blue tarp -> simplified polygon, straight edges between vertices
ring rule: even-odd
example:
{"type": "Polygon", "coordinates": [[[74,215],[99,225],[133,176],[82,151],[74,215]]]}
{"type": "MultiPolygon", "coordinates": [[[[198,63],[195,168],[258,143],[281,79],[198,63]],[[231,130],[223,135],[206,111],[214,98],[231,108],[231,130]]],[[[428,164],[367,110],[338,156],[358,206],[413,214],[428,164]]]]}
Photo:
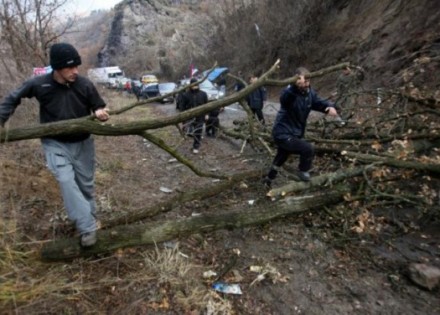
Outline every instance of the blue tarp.
{"type": "MultiPolygon", "coordinates": [[[[207,79],[211,81],[212,82],[216,81],[220,76],[229,72],[229,69],[225,67],[218,67],[220,68],[215,68],[209,75],[207,79]]],[[[205,71],[204,74],[205,75],[208,71],[205,71]]]]}

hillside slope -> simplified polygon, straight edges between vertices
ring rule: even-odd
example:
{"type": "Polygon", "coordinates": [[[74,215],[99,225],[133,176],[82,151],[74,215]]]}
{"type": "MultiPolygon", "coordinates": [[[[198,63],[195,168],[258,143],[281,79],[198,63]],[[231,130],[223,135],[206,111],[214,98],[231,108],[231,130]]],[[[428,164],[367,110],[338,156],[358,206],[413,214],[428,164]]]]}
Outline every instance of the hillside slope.
{"type": "MultiPolygon", "coordinates": [[[[242,32],[248,31],[247,23],[254,17],[245,18],[246,14],[256,14],[250,10],[232,11],[229,15],[225,13],[225,19],[231,19],[235,13],[244,25],[236,27],[241,36],[233,29],[227,37],[228,45],[222,45],[220,38],[226,35],[217,33],[218,14],[217,5],[207,1],[126,0],[120,3],[115,9],[111,30],[105,45],[99,55],[100,65],[119,64],[133,77],[145,72],[153,72],[163,77],[174,79],[186,72],[191,62],[207,66],[217,61],[235,70],[262,71],[274,62],[273,55],[282,60],[282,75],[288,74],[301,63],[313,69],[348,60],[362,65],[370,74],[371,83],[376,86],[386,83],[390,80],[396,84],[399,80],[399,72],[403,67],[410,66],[413,59],[424,54],[438,55],[440,42],[439,5],[437,0],[400,1],[391,0],[379,1],[345,1],[337,0],[321,2],[310,22],[314,24],[307,36],[293,37],[282,43],[277,43],[277,36],[266,37],[260,51],[253,51],[244,47],[242,32]],[[249,59],[256,58],[262,54],[267,57],[255,61],[258,66],[253,66],[249,59]],[[212,18],[217,13],[217,20],[212,18]],[[215,38],[217,45],[212,45],[215,38]]],[[[264,0],[261,4],[263,17],[255,16],[254,19],[258,19],[262,34],[280,34],[288,32],[287,23],[283,24],[270,22],[277,16],[264,11],[264,0]]],[[[242,6],[248,6],[253,2],[243,2],[242,6]]],[[[222,5],[227,6],[228,0],[222,5]]]]}

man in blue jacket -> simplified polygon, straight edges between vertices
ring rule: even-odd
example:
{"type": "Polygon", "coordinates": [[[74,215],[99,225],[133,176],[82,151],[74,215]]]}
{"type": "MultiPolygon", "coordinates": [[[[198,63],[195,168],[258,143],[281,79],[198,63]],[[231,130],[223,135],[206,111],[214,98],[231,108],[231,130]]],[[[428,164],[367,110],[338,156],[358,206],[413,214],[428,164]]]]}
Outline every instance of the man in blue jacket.
{"type": "MultiPolygon", "coordinates": [[[[81,58],[75,48],[67,43],[57,43],[52,46],[50,52],[50,62],[53,72],[48,74],[32,78],[23,83],[21,87],[14,91],[0,103],[0,130],[18,106],[22,99],[35,97],[40,105],[40,124],[49,123],[88,116],[93,113],[98,120],[105,121],[110,118],[105,108],[106,104],[100,96],[92,82],[86,78],[78,75],[78,67],[81,63],[81,58]]],[[[58,181],[67,213],[70,220],[74,222],[80,234],[80,243],[84,248],[96,244],[96,207],[94,195],[95,151],[93,139],[89,133],[70,134],[44,137],[41,140],[45,154],[48,167],[58,181]]]]}
{"type": "Polygon", "coordinates": [[[272,132],[275,144],[277,145],[277,153],[274,159],[270,170],[263,180],[263,183],[270,188],[272,181],[276,178],[279,168],[287,161],[289,154],[298,154],[300,158],[297,175],[302,181],[310,181],[310,175],[309,170],[311,169],[314,156],[314,148],[310,143],[304,140],[304,135],[306,127],[307,119],[311,110],[319,111],[332,116],[338,116],[333,104],[320,98],[314,90],[310,86],[310,79],[304,78],[311,73],[305,67],[300,67],[295,71],[295,75],[298,76],[298,80],[283,91],[279,101],[281,105],[274,124],[272,132]]]}

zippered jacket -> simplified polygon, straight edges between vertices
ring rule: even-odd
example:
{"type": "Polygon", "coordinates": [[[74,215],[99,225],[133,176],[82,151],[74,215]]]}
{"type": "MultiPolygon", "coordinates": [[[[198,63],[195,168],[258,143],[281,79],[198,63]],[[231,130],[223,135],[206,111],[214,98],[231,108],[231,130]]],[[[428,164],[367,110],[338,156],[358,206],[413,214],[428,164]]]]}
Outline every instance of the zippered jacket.
{"type": "MultiPolygon", "coordinates": [[[[83,117],[91,114],[95,111],[106,106],[105,102],[100,96],[92,82],[84,77],[78,76],[75,82],[67,84],[61,84],[53,79],[53,73],[35,77],[26,81],[16,90],[7,96],[0,105],[0,124],[3,125],[14,112],[17,107],[21,102],[21,98],[30,98],[35,97],[38,101],[40,105],[40,122],[41,124],[83,117]]],[[[89,134],[70,135],[50,137],[60,141],[72,142],[84,140],[91,135],[89,134]]]]}
{"type": "Polygon", "coordinates": [[[307,119],[311,110],[319,111],[324,113],[328,107],[335,107],[332,103],[319,97],[316,92],[311,88],[306,91],[302,91],[294,85],[289,85],[282,93],[280,97],[280,109],[274,123],[272,133],[275,140],[285,140],[292,137],[303,138],[307,123],[307,119]]]}

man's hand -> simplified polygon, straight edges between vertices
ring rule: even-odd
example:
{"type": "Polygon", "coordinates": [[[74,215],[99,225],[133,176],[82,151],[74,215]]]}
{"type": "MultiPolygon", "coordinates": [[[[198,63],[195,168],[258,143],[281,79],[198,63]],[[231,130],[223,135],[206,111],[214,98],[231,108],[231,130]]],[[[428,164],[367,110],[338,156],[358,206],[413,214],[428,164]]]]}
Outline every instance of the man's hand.
{"type": "Polygon", "coordinates": [[[96,110],[95,113],[96,118],[101,121],[107,121],[109,118],[110,117],[107,109],[106,108],[103,108],[96,110]]]}
{"type": "Polygon", "coordinates": [[[338,116],[338,114],[335,108],[333,107],[327,107],[325,111],[326,114],[330,116],[338,116]]]}

